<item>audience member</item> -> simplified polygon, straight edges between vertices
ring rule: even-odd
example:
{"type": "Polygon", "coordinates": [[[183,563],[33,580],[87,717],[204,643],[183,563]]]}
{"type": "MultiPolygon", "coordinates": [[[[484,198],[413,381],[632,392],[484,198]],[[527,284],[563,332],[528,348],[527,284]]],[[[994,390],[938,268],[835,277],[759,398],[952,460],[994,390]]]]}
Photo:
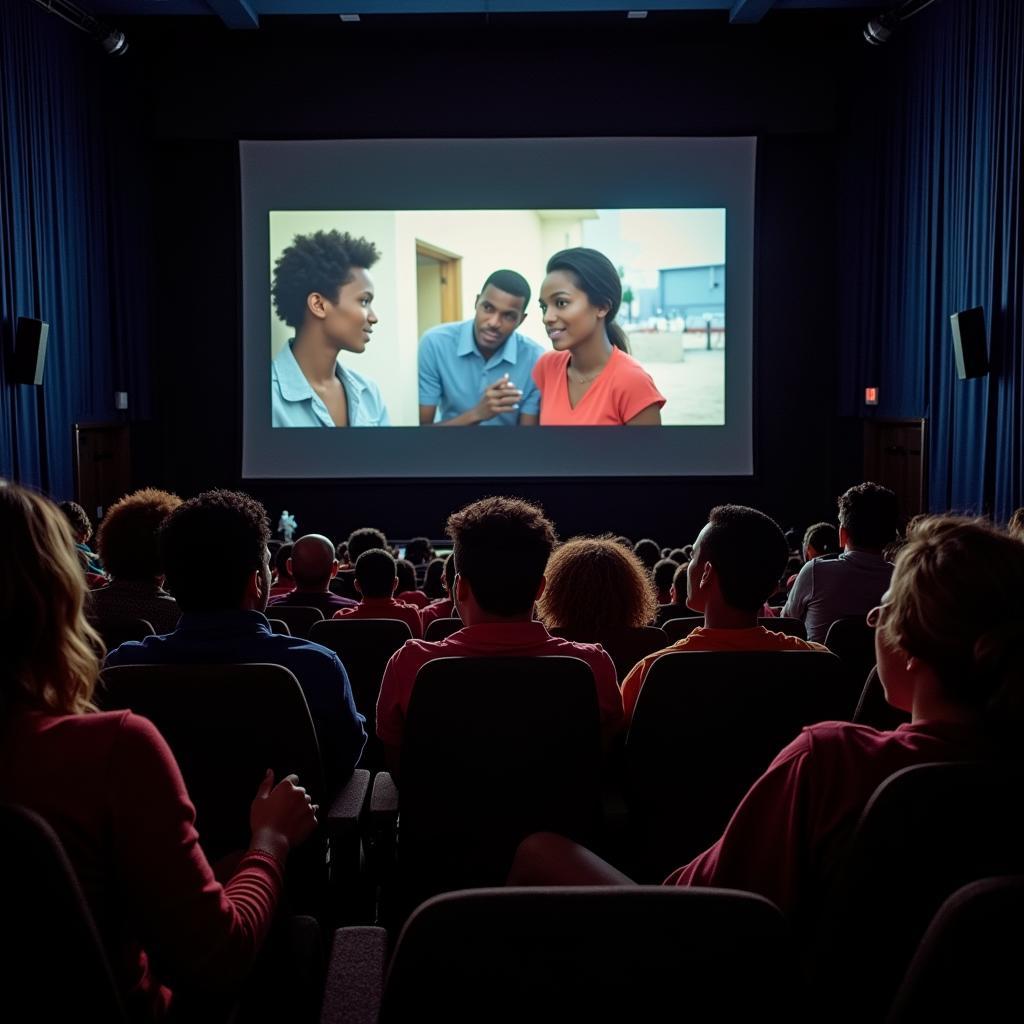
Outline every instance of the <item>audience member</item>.
{"type": "Polygon", "coordinates": [[[167,585],[183,613],[177,628],[166,636],[150,636],[140,642],[127,642],[108,654],[106,665],[264,662],[282,665],[294,673],[304,693],[315,725],[328,782],[332,786],[351,775],[365,743],[364,718],[356,710],[347,674],[336,653],[301,638],[273,633],[265,615],[270,588],[268,556],[269,522],[262,505],[243,493],[215,489],[183,503],[168,516],[160,530],[161,549],[167,585]]]}
{"type": "Polygon", "coordinates": [[[607,741],[622,730],[622,712],[614,665],[610,657],[597,645],[575,643],[550,636],[542,623],[531,620],[534,606],[545,590],[545,569],[556,540],[553,528],[540,509],[516,498],[492,497],[477,501],[449,517],[446,529],[454,542],[454,600],[465,626],[445,640],[433,643],[409,641],[387,663],[377,707],[377,732],[384,745],[389,766],[397,770],[404,724],[417,673],[426,662],[443,657],[570,656],[587,662],[594,674],[603,734],[607,741]]]}
{"type": "Polygon", "coordinates": [[[348,538],[347,547],[348,562],[351,566],[355,566],[356,562],[361,554],[368,550],[375,549],[382,549],[390,552],[390,546],[384,533],[376,528],[366,527],[353,531],[348,538]]]}
{"type": "Polygon", "coordinates": [[[342,609],[335,613],[334,618],[395,619],[407,623],[414,639],[422,637],[422,624],[417,606],[395,599],[394,595],[398,585],[396,562],[390,552],[383,549],[372,548],[359,554],[355,568],[355,589],[362,597],[357,606],[342,609]]]}
{"type": "Polygon", "coordinates": [[[648,571],[652,572],[655,565],[661,558],[661,551],[656,541],[648,538],[644,538],[637,542],[633,547],[633,551],[648,571]]]}
{"type": "Polygon", "coordinates": [[[149,622],[158,635],[174,629],[181,614],[175,600],[163,587],[163,572],[160,559],[158,532],[164,520],[182,501],[177,496],[162,490],[146,488],[122,498],[108,509],[98,531],[97,541],[100,557],[111,579],[110,584],[92,593],[88,605],[89,618],[108,620],[143,619],[149,622]]]}
{"type": "Polygon", "coordinates": [[[657,604],[653,581],[637,555],[607,537],[587,538],[571,539],[555,549],[548,562],[545,575],[546,584],[538,603],[538,616],[548,629],[556,629],[572,635],[595,639],[626,628],[648,625],[653,621],[657,604]]]}
{"type": "Polygon", "coordinates": [[[98,576],[105,576],[105,570],[97,554],[89,547],[88,542],[93,534],[92,525],[87,514],[80,504],[72,501],[65,501],[60,503],[59,507],[69,523],[75,542],[75,547],[84,557],[82,561],[85,567],[86,572],[98,576]]]}
{"type": "Polygon", "coordinates": [[[458,613],[454,606],[452,595],[454,590],[455,564],[453,556],[449,555],[443,562],[442,583],[443,596],[420,611],[424,635],[426,635],[427,628],[434,619],[457,617],[458,613]]]}
{"type": "Polygon", "coordinates": [[[667,604],[671,602],[671,597],[670,593],[678,563],[665,556],[655,564],[652,575],[657,595],[658,604],[667,604]]]}
{"type": "Polygon", "coordinates": [[[442,600],[446,597],[446,592],[443,586],[445,559],[434,557],[427,565],[422,588],[423,592],[427,595],[431,602],[442,600]]]}
{"type": "Polygon", "coordinates": [[[426,593],[417,588],[416,574],[414,566],[408,559],[396,559],[396,572],[398,583],[396,599],[415,606],[419,609],[426,607],[430,601],[426,593]]]}
{"type": "Polygon", "coordinates": [[[689,551],[681,547],[671,549],[667,557],[678,565],[682,565],[690,560],[691,547],[689,551]]]}
{"type": "Polygon", "coordinates": [[[294,545],[291,541],[279,545],[273,562],[274,574],[271,584],[270,595],[271,599],[291,593],[295,586],[295,581],[289,568],[289,563],[294,545]]]}
{"type": "Polygon", "coordinates": [[[1008,523],[1008,531],[1011,537],[1024,542],[1024,507],[1017,509],[1011,516],[1008,523]]]}
{"type": "Polygon", "coordinates": [[[896,538],[898,513],[896,497],[893,491],[874,483],[866,482],[849,489],[839,499],[839,544],[843,551],[836,559],[816,558],[806,563],[797,576],[783,610],[783,616],[803,619],[809,640],[823,642],[831,623],[842,617],[862,615],[878,603],[890,580],[893,565],[883,557],[883,548],[896,538]]]}
{"type": "Polygon", "coordinates": [[[302,606],[318,608],[328,619],[340,608],[355,607],[358,602],[334,593],[329,588],[330,581],[336,576],[339,566],[332,541],[323,535],[311,534],[299,538],[294,544],[286,568],[296,585],[290,592],[270,598],[269,606],[302,606]]]}
{"type": "MultiPolygon", "coordinates": [[[[876,788],[893,773],[919,763],[982,759],[991,755],[1019,758],[1024,696],[1024,547],[983,521],[937,515],[910,525],[908,542],[898,555],[889,590],[867,616],[874,628],[878,670],[888,703],[911,714],[912,721],[886,733],[852,723],[828,722],[806,727],[778,756],[740,802],[718,843],[667,878],[667,884],[713,886],[764,894],[798,923],[811,921],[840,858],[842,838],[849,834],[876,788]]],[[[594,855],[558,836],[532,836],[520,847],[509,884],[616,884],[629,880],[594,855]]]]}
{"type": "Polygon", "coordinates": [[[811,526],[805,531],[801,546],[801,558],[795,559],[791,558],[787,564],[785,588],[787,592],[791,590],[803,564],[824,555],[836,554],[839,550],[839,536],[836,527],[828,522],[819,522],[811,526]]]}
{"type": "Polygon", "coordinates": [[[682,606],[689,611],[686,605],[687,595],[687,586],[688,570],[690,559],[688,558],[683,562],[679,563],[673,573],[672,582],[669,591],[670,604],[682,606]]]}
{"type": "MultiPolygon", "coordinates": [[[[315,828],[315,809],[293,775],[275,785],[270,772],[259,786],[250,813],[252,840],[223,887],[214,876],[195,831],[195,813],[173,754],[151,722],[128,711],[100,713],[92,702],[103,644],[83,616],[85,592],[68,522],[49,501],[18,486],[0,482],[0,533],[8,544],[0,587],[0,623],[5,645],[0,685],[0,800],[25,806],[42,816],[58,835],[73,866],[95,920],[130,1021],[164,1019],[173,999],[167,983],[200,994],[237,992],[270,927],[282,889],[285,858],[315,828]]],[[[60,964],[54,964],[54,984],[60,984],[60,964]]]]}
{"type": "Polygon", "coordinates": [[[424,537],[414,537],[406,544],[404,558],[410,562],[414,567],[429,563],[434,557],[434,552],[432,547],[428,538],[424,537]]]}
{"type": "Polygon", "coordinates": [[[736,505],[713,507],[707,523],[698,536],[687,572],[686,602],[691,611],[704,614],[705,624],[671,646],[646,657],[634,667],[622,684],[623,706],[627,723],[631,720],[644,680],[655,661],[665,654],[677,651],[707,651],[826,650],[821,645],[769,630],[757,623],[767,597],[773,592],[788,557],[788,550],[783,532],[772,519],[755,509],[736,505]]]}

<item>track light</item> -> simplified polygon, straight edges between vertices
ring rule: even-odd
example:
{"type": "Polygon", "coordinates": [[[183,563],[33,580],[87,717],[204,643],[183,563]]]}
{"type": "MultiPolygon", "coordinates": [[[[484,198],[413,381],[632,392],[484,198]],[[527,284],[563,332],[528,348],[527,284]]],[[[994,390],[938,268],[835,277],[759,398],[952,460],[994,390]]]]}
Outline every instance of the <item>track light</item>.
{"type": "Polygon", "coordinates": [[[92,14],[67,0],[33,0],[36,5],[59,17],[94,39],[109,56],[121,56],[128,51],[128,40],[122,31],[105,26],[92,14]]]}
{"type": "Polygon", "coordinates": [[[907,0],[891,11],[884,12],[869,21],[863,30],[863,36],[866,42],[872,45],[878,46],[887,42],[896,28],[901,24],[931,5],[936,0],[907,0]]]}

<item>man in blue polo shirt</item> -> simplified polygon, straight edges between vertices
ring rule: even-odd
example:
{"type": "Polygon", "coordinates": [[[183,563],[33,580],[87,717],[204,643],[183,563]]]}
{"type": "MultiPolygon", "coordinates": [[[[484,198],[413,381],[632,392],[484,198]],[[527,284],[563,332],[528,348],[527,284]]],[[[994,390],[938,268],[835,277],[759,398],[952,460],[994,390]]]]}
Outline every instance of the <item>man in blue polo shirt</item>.
{"type": "Polygon", "coordinates": [[[474,318],[465,321],[440,325],[424,333],[419,346],[419,420],[421,425],[457,426],[472,425],[495,426],[535,425],[539,422],[540,394],[530,374],[543,349],[539,344],[516,331],[525,318],[531,289],[521,274],[505,269],[491,273],[476,299],[474,318]]]}

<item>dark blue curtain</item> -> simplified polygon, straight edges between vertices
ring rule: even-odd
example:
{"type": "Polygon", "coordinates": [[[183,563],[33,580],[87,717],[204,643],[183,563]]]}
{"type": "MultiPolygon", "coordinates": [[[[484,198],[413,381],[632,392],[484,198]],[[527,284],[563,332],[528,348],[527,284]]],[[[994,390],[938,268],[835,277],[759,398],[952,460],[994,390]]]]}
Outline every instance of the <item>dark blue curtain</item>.
{"type": "Polygon", "coordinates": [[[111,61],[92,40],[25,0],[10,0],[0,5],[0,247],[0,319],[5,357],[11,350],[17,316],[40,318],[51,325],[43,390],[10,382],[5,364],[0,373],[0,474],[45,488],[58,499],[73,495],[72,431],[74,422],[115,421],[114,390],[129,390],[139,412],[148,406],[144,262],[140,257],[145,218],[140,213],[141,182],[132,142],[122,134],[128,126],[118,115],[118,85],[105,63],[111,61]],[[41,398],[46,419],[41,432],[38,414],[41,398]]]}
{"type": "Polygon", "coordinates": [[[880,386],[879,417],[927,417],[929,503],[932,510],[981,510],[1002,519],[1021,503],[1024,472],[1024,179],[1024,5],[1018,0],[942,0],[905,25],[889,45],[869,57],[868,73],[851,98],[842,173],[840,328],[840,411],[846,415],[863,415],[863,387],[880,386]],[[976,305],[984,306],[993,368],[987,378],[960,382],[956,377],[949,314],[976,305]]]}

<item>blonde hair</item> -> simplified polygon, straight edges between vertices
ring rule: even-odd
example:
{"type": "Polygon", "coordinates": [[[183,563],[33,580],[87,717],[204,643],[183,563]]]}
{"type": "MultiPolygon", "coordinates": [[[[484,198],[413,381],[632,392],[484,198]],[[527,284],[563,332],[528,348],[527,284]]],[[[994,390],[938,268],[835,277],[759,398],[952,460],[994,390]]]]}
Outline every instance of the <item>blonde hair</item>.
{"type": "Polygon", "coordinates": [[[657,610],[657,595],[650,575],[638,557],[610,536],[574,538],[558,547],[549,558],[546,570],[546,587],[538,603],[539,616],[548,628],[580,631],[598,637],[602,631],[646,625],[653,621],[657,610]]]}
{"type": "Polygon", "coordinates": [[[1024,506],[1014,511],[1008,522],[1008,533],[1018,541],[1024,541],[1024,506]]]}
{"type": "Polygon", "coordinates": [[[57,506],[45,498],[22,487],[0,480],[0,534],[7,546],[0,582],[0,630],[4,637],[4,664],[0,672],[0,706],[6,711],[16,704],[60,714],[76,714],[96,709],[91,700],[105,649],[99,636],[86,620],[83,611],[86,594],[85,582],[69,524],[57,506]]]}
{"type": "Polygon", "coordinates": [[[907,540],[897,557],[889,593],[889,605],[880,627],[886,640],[925,662],[935,671],[949,698],[963,705],[989,712],[994,719],[1011,717],[1020,720],[1024,696],[1024,546],[984,520],[950,516],[919,517],[908,526],[907,540]]]}

